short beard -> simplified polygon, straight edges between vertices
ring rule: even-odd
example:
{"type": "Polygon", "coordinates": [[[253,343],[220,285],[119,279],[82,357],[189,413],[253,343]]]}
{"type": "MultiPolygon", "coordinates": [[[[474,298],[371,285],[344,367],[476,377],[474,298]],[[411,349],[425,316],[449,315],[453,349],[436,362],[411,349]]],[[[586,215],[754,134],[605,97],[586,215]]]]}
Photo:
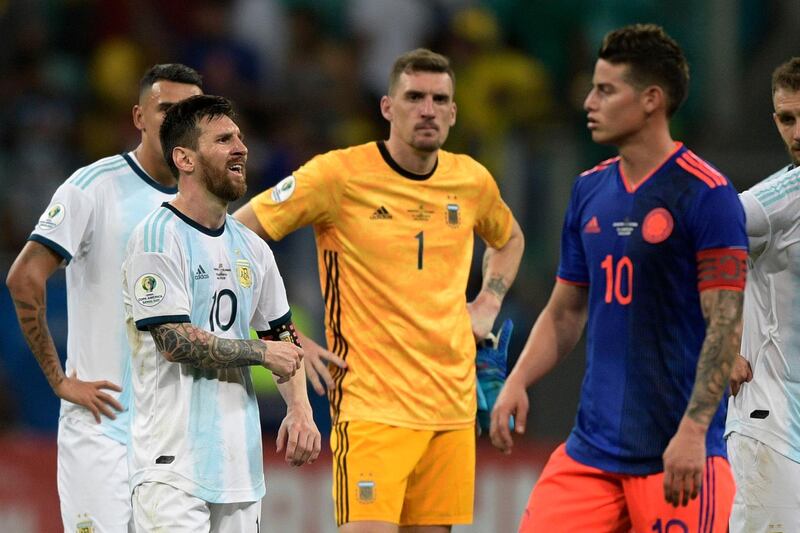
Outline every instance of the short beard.
{"type": "Polygon", "coordinates": [[[232,202],[238,200],[245,194],[247,189],[246,180],[246,172],[243,166],[242,173],[244,180],[241,184],[232,182],[227,176],[227,167],[220,172],[212,167],[202,156],[199,156],[199,160],[202,166],[202,179],[208,191],[219,198],[227,202],[232,202]]]}

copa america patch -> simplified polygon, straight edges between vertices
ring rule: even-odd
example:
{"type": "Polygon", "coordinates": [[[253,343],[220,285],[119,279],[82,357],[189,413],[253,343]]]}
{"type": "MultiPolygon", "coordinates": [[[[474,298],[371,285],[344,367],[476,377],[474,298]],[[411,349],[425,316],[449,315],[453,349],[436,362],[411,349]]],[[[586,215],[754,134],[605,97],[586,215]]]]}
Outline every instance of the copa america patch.
{"type": "Polygon", "coordinates": [[[156,274],[148,273],[139,277],[135,283],[134,288],[134,294],[137,301],[140,305],[147,307],[152,307],[158,304],[163,300],[166,290],[165,282],[156,274]]]}
{"type": "Polygon", "coordinates": [[[60,203],[55,203],[47,208],[47,209],[41,216],[36,227],[40,231],[49,231],[61,224],[65,218],[66,212],[64,205],[60,203]]]}
{"type": "Polygon", "coordinates": [[[294,176],[290,175],[282,180],[272,189],[271,196],[272,200],[276,203],[280,203],[289,199],[295,191],[296,181],[294,176]]]}

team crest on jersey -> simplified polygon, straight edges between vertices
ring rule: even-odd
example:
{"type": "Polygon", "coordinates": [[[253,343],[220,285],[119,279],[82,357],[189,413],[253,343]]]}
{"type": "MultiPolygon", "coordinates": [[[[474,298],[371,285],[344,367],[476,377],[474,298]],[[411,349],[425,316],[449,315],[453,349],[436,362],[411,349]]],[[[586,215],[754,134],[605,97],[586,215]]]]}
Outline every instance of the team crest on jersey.
{"type": "Polygon", "coordinates": [[[83,520],[79,515],[79,521],[76,525],[76,533],[94,533],[93,521],[87,517],[83,520]]]}
{"type": "Polygon", "coordinates": [[[375,482],[370,480],[363,480],[358,482],[358,496],[359,502],[364,503],[370,503],[374,502],[375,498],[375,482]]]}
{"type": "Polygon", "coordinates": [[[237,260],[236,265],[238,280],[241,287],[246,288],[251,288],[253,281],[252,276],[252,272],[250,264],[247,260],[237,260]]]}
{"type": "Polygon", "coordinates": [[[41,231],[48,231],[56,227],[62,223],[65,217],[66,211],[64,205],[60,203],[56,203],[48,207],[39,220],[36,228],[41,231]]]}
{"type": "Polygon", "coordinates": [[[459,205],[454,203],[448,203],[446,213],[446,221],[449,226],[453,227],[457,227],[460,225],[461,217],[459,205]]]}
{"type": "Polygon", "coordinates": [[[166,290],[165,284],[161,278],[155,274],[148,273],[143,275],[137,279],[134,289],[134,294],[137,301],[140,305],[147,307],[152,307],[158,304],[163,300],[166,290]]]}
{"type": "Polygon", "coordinates": [[[658,207],[652,210],[646,215],[642,225],[642,236],[645,241],[649,243],[656,244],[664,241],[670,236],[674,227],[674,220],[671,214],[667,209],[658,207]]]}
{"type": "Polygon", "coordinates": [[[282,180],[272,188],[271,196],[272,200],[276,203],[284,202],[290,198],[295,190],[296,182],[294,175],[290,175],[282,180]]]}

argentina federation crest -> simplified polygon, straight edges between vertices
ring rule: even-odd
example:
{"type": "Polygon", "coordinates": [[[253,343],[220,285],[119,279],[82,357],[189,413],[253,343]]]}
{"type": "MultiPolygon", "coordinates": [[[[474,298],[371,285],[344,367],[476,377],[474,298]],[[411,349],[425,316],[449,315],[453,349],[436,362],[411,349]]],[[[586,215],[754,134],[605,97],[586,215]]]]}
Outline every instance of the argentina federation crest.
{"type": "Polygon", "coordinates": [[[364,503],[370,503],[374,502],[375,498],[375,482],[370,480],[363,480],[358,482],[357,486],[358,488],[358,498],[359,502],[364,503]]]}
{"type": "Polygon", "coordinates": [[[460,208],[458,204],[454,203],[448,203],[446,211],[446,221],[448,225],[455,228],[459,226],[461,217],[460,208]]]}
{"type": "Polygon", "coordinates": [[[250,288],[253,282],[252,275],[252,270],[250,264],[247,260],[237,260],[236,265],[237,275],[240,286],[244,288],[250,288]]]}

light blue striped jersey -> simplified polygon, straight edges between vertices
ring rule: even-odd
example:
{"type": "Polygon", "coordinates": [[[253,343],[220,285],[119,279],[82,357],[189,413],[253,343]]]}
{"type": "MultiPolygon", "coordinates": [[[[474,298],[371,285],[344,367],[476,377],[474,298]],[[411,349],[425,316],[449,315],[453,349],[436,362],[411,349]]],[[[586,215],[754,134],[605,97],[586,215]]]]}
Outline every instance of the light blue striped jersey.
{"type": "Polygon", "coordinates": [[[747,285],[745,291],[742,346],[741,353],[750,363],[753,373],[752,382],[743,384],[737,396],[730,398],[725,435],[735,432],[755,438],[781,454],[800,463],[800,168],[789,167],[782,169],[739,195],[747,216],[747,230],[751,251],[747,285]]]}
{"type": "MultiPolygon", "coordinates": [[[[68,334],[66,374],[76,371],[79,379],[86,381],[107,380],[122,386],[122,394],[106,390],[126,408],[114,420],[102,416],[100,429],[103,433],[122,443],[127,442],[129,419],[128,409],[131,395],[130,378],[130,350],[124,328],[124,317],[120,284],[120,270],[127,241],[134,227],[157,206],[173,197],[177,189],[164,187],[148,176],[130,153],[105,158],[78,170],[58,188],[29,238],[46,246],[60,255],[66,262],[68,334]]],[[[66,401],[61,401],[61,414],[95,424],[93,415],[85,408],[66,401]]]]}
{"type": "Polygon", "coordinates": [[[130,472],[132,488],[145,481],[167,483],[208,502],[223,503],[256,501],[264,495],[263,463],[259,412],[248,366],[219,370],[202,370],[187,364],[169,362],[157,349],[147,327],[169,323],[188,323],[223,338],[248,339],[250,327],[262,332],[289,321],[290,314],[283,283],[269,247],[257,235],[229,216],[219,230],[210,230],[198,224],[169,204],[164,204],[147,217],[131,236],[123,269],[125,309],[133,355],[134,414],[132,427],[130,472]]]}

